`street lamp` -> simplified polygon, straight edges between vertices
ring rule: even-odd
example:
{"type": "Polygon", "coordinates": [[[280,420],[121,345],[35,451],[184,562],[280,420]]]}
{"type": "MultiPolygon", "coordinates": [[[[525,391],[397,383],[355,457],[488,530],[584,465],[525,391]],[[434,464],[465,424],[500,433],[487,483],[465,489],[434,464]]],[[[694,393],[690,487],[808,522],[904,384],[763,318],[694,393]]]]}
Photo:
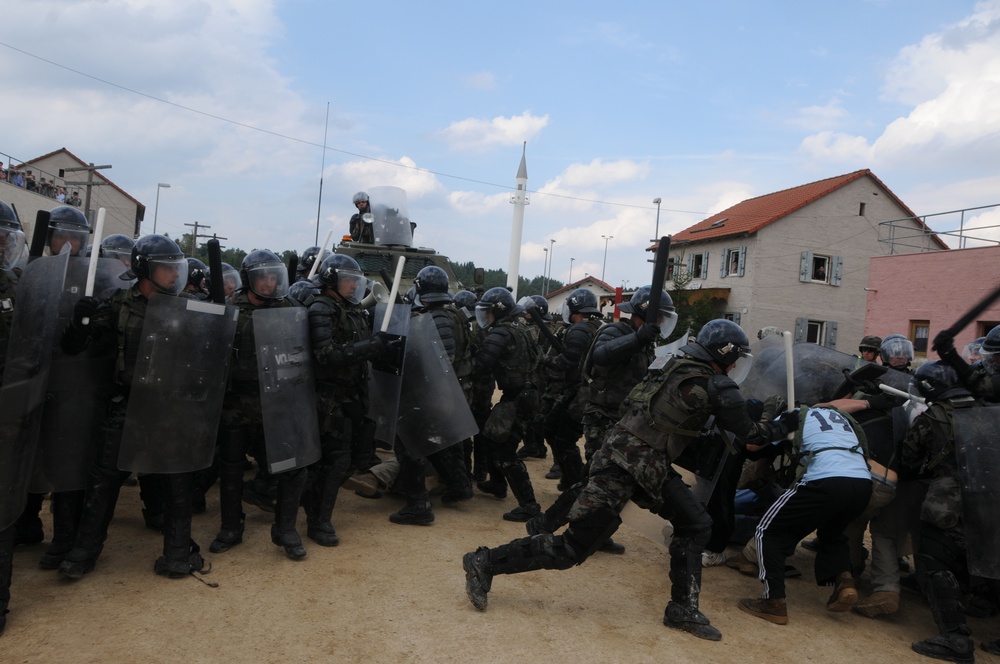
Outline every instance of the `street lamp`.
{"type": "Polygon", "coordinates": [[[573,257],[571,257],[570,267],[569,274],[569,279],[568,283],[572,284],[573,283],[572,279],[573,263],[576,259],[573,257]]]}
{"type": "Polygon", "coordinates": [[[652,241],[659,241],[659,234],[658,229],[660,212],[661,198],[657,197],[652,201],[657,207],[656,223],[655,232],[655,236],[652,241]]]}
{"type": "Polygon", "coordinates": [[[170,184],[162,183],[157,183],[157,190],[156,201],[154,211],[154,223],[153,234],[156,234],[156,229],[158,213],[158,204],[160,192],[160,188],[169,188],[172,186],[170,184]]]}
{"type": "Polygon", "coordinates": [[[630,280],[626,279],[624,280],[623,281],[623,292],[627,292],[628,285],[629,281],[630,280]]]}
{"type": "Polygon", "coordinates": [[[545,258],[543,265],[543,296],[547,294],[548,290],[548,273],[549,249],[543,247],[543,250],[545,258]]]}
{"type": "Polygon", "coordinates": [[[602,239],[605,239],[605,245],[604,258],[602,266],[602,276],[601,280],[604,281],[605,277],[606,259],[607,258],[608,242],[613,239],[613,235],[606,236],[602,235],[602,239]]]}
{"type": "Polygon", "coordinates": [[[551,281],[551,275],[553,262],[554,252],[553,247],[555,240],[550,238],[549,264],[549,268],[548,281],[551,281]]]}

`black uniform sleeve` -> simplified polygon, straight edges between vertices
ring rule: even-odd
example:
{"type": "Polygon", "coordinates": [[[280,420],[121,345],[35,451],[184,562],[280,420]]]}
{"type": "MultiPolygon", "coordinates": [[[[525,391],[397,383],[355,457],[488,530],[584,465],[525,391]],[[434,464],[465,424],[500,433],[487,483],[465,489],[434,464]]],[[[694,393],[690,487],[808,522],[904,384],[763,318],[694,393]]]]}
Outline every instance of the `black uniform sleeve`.
{"type": "Polygon", "coordinates": [[[482,345],[473,357],[474,372],[480,374],[490,374],[500,362],[506,349],[512,340],[511,331],[502,326],[493,326],[488,332],[483,340],[482,345]]]}

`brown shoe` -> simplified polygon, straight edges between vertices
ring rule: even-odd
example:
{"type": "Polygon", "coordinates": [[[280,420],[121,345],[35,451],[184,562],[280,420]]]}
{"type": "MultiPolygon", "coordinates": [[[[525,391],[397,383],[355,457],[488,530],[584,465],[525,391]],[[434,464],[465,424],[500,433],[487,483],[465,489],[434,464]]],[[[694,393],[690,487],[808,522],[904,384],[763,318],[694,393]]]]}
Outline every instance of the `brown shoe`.
{"type": "Polygon", "coordinates": [[[899,592],[889,591],[878,591],[858,603],[853,607],[853,611],[867,617],[872,618],[881,615],[887,615],[896,613],[899,609],[900,596],[899,592]]]}
{"type": "Polygon", "coordinates": [[[786,625],[788,622],[786,602],[785,598],[770,599],[758,598],[744,598],[739,600],[738,607],[745,612],[779,625],[786,625]]]}
{"type": "Polygon", "coordinates": [[[728,557],[725,564],[729,567],[738,571],[742,574],[749,576],[758,577],[759,569],[755,561],[749,560],[741,550],[735,555],[728,557]]]}
{"type": "Polygon", "coordinates": [[[378,479],[371,472],[365,471],[354,474],[346,479],[343,486],[349,489],[353,489],[357,495],[368,498],[376,498],[381,497],[380,484],[378,479]]]}
{"type": "Polygon", "coordinates": [[[837,575],[834,590],[826,604],[827,610],[833,612],[845,612],[851,609],[858,601],[858,595],[853,577],[848,570],[837,575]]]}

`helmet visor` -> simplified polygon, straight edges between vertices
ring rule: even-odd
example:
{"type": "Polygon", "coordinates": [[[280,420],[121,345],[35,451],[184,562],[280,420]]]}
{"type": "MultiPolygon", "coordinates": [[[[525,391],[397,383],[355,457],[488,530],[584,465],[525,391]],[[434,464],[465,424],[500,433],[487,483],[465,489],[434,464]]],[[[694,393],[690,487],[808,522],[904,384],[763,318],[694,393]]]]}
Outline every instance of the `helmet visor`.
{"type": "Polygon", "coordinates": [[[485,307],[476,306],[475,313],[477,323],[481,329],[487,329],[493,322],[493,317],[489,306],[483,306],[485,307]]]}
{"type": "Polygon", "coordinates": [[[163,293],[175,295],[181,292],[187,284],[187,275],[188,265],[185,257],[173,258],[165,258],[149,257],[148,263],[149,269],[149,279],[157,290],[163,293]]]}
{"type": "Polygon", "coordinates": [[[728,370],[727,374],[735,383],[740,384],[746,378],[749,373],[753,361],[753,357],[749,350],[741,352],[739,357],[735,363],[728,370]]]}
{"type": "Polygon", "coordinates": [[[70,227],[61,227],[49,228],[48,244],[51,255],[55,256],[67,251],[72,256],[82,256],[87,244],[89,237],[89,231],[76,226],[70,227]]]}
{"type": "Polygon", "coordinates": [[[8,228],[0,227],[0,270],[10,270],[16,263],[20,257],[24,249],[25,243],[25,238],[24,233],[20,230],[15,230],[8,228]]]}
{"type": "Polygon", "coordinates": [[[657,324],[659,328],[659,336],[663,339],[667,339],[673,331],[675,329],[678,318],[676,312],[662,312],[657,320],[657,324]]]}
{"type": "Polygon", "coordinates": [[[247,270],[247,275],[249,282],[248,286],[253,293],[260,298],[271,300],[284,298],[288,294],[289,286],[288,272],[283,264],[265,264],[252,267],[247,270]]]}
{"type": "Polygon", "coordinates": [[[101,247],[100,252],[101,257],[116,259],[123,263],[126,267],[131,267],[131,250],[125,250],[101,247]]]}
{"type": "Polygon", "coordinates": [[[1000,355],[995,351],[989,351],[981,347],[980,352],[981,359],[984,370],[990,375],[1000,375],[1000,355]]]}
{"type": "Polygon", "coordinates": [[[369,282],[362,272],[351,269],[338,268],[336,271],[337,275],[337,282],[336,289],[339,295],[346,301],[352,304],[360,304],[364,296],[369,282]]]}

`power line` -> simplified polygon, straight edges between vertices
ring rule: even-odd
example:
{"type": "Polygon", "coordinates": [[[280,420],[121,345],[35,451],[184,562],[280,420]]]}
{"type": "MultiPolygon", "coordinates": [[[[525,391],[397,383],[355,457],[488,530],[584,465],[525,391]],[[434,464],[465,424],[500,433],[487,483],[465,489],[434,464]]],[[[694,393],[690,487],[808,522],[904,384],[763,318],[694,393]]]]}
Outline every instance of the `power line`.
{"type": "MultiPolygon", "coordinates": [[[[507,191],[511,189],[509,185],[504,185],[400,163],[333,147],[259,127],[170,101],[99,77],[65,65],[24,50],[1,41],[0,45],[22,54],[53,66],[118,89],[164,104],[226,123],[279,138],[357,158],[407,169],[440,177],[493,187],[507,191]]],[[[654,210],[652,206],[615,202],[584,198],[535,190],[526,190],[532,194],[574,201],[619,207],[654,210]]],[[[707,212],[661,208],[665,211],[684,214],[709,215],[707,212]]]]}

